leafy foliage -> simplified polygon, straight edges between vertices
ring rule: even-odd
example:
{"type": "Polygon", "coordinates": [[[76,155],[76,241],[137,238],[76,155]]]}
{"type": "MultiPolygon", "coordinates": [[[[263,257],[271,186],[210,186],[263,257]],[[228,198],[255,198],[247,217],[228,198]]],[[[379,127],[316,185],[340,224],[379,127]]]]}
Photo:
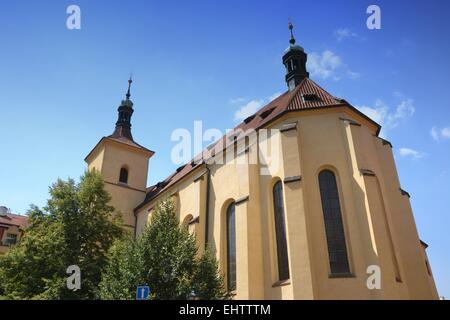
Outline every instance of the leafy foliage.
{"type": "Polygon", "coordinates": [[[229,295],[224,289],[224,282],[219,272],[216,259],[209,252],[197,259],[197,251],[195,237],[189,233],[187,229],[180,225],[175,215],[175,211],[172,201],[166,200],[159,203],[152,217],[151,222],[136,241],[128,239],[117,242],[112,248],[109,255],[109,262],[104,271],[100,285],[100,299],[135,299],[137,285],[149,285],[151,290],[151,299],[189,299],[194,291],[197,298],[206,299],[228,299],[229,295]]]}
{"type": "Polygon", "coordinates": [[[44,210],[32,205],[28,213],[29,219],[29,226],[20,242],[4,257],[0,261],[0,290],[8,299],[85,299],[94,298],[101,278],[101,271],[107,261],[107,253],[112,244],[123,235],[120,217],[112,217],[114,208],[108,205],[110,198],[109,194],[104,190],[104,184],[100,175],[95,172],[86,172],[77,185],[71,178],[67,181],[59,180],[50,187],[50,197],[44,210]],[[67,289],[66,280],[68,276],[65,271],[69,265],[78,265],[81,270],[81,289],[77,291],[67,289]]]}

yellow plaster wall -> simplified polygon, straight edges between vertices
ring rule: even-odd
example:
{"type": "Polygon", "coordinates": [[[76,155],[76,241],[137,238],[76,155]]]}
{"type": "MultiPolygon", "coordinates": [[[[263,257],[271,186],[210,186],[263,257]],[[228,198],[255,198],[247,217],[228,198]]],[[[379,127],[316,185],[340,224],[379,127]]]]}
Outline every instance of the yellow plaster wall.
{"type": "Polygon", "coordinates": [[[110,203],[122,217],[124,225],[131,233],[134,233],[136,224],[136,218],[134,214],[134,208],[144,200],[147,180],[148,162],[149,157],[148,153],[133,148],[122,143],[118,143],[110,140],[105,140],[97,146],[87,160],[89,170],[95,169],[101,173],[105,183],[105,188],[110,194],[112,198],[110,203]],[[128,168],[128,184],[119,183],[119,174],[122,167],[128,168]]]}
{"type": "MultiPolygon", "coordinates": [[[[247,200],[236,206],[237,258],[237,299],[435,299],[437,295],[432,276],[428,275],[425,264],[426,254],[420,244],[408,198],[399,192],[400,187],[391,148],[376,136],[377,127],[348,107],[288,113],[272,123],[269,128],[281,128],[283,124],[297,122],[297,130],[269,135],[268,142],[276,140],[282,148],[273,155],[279,161],[273,161],[266,169],[266,175],[260,175],[261,165],[230,162],[223,164],[210,164],[211,178],[208,230],[209,247],[216,253],[222,272],[226,276],[226,225],[225,215],[228,205],[234,201],[249,196],[247,200]],[[324,169],[330,169],[335,173],[339,190],[342,214],[351,274],[341,278],[330,277],[328,254],[318,180],[318,173],[324,169]],[[286,226],[291,280],[278,283],[272,190],[275,181],[299,175],[302,180],[283,184],[286,226]],[[382,290],[368,290],[366,283],[368,276],[367,267],[374,264],[381,267],[382,290]],[[370,169],[375,175],[363,175],[359,169],[370,169]]],[[[148,221],[148,211],[158,200],[176,194],[180,223],[188,214],[199,215],[201,221],[194,227],[199,247],[203,249],[205,242],[205,213],[207,176],[205,167],[201,167],[153,201],[138,211],[138,233],[148,221]],[[199,175],[203,175],[204,179],[196,180],[199,175]]],[[[237,158],[247,159],[259,153],[257,145],[252,145],[247,153],[241,153],[237,158]]],[[[258,154],[260,158],[271,156],[258,154]]]]}

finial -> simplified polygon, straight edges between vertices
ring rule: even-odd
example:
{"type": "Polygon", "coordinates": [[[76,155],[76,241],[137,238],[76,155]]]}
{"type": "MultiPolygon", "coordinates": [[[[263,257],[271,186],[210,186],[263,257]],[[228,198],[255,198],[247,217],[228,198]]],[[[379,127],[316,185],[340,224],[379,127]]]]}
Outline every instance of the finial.
{"type": "Polygon", "coordinates": [[[292,21],[289,21],[288,25],[289,31],[290,29],[291,38],[289,42],[290,42],[291,46],[295,46],[294,45],[296,41],[293,34],[293,29],[294,27],[292,23],[290,22],[292,21]]]}
{"type": "Polygon", "coordinates": [[[130,74],[130,77],[128,81],[128,90],[126,96],[127,100],[130,100],[131,95],[130,91],[132,82],[133,82],[132,78],[132,74],[130,74]]]}

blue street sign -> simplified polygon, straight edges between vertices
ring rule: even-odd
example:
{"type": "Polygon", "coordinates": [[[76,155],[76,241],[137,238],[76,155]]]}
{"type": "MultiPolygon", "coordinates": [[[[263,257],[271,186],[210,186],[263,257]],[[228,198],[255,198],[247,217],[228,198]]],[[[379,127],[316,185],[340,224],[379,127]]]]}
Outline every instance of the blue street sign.
{"type": "Polygon", "coordinates": [[[139,286],[137,287],[136,296],[136,300],[147,300],[150,294],[150,290],[149,286],[139,286]]]}

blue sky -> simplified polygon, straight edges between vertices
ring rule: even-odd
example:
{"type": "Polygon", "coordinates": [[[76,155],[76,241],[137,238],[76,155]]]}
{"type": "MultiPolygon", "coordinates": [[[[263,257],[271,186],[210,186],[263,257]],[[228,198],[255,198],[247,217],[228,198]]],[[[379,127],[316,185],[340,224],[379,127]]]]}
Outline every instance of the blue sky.
{"type": "Polygon", "coordinates": [[[402,187],[410,193],[415,217],[421,238],[430,244],[428,253],[440,294],[450,298],[450,276],[447,271],[450,260],[450,215],[450,91],[448,87],[450,46],[449,27],[450,2],[446,1],[301,1],[180,1],[176,3],[164,1],[53,1],[17,1],[2,2],[0,13],[0,79],[1,111],[0,204],[24,214],[31,202],[43,206],[48,195],[48,186],[58,178],[79,177],[85,169],[83,159],[101,137],[112,133],[116,119],[116,110],[125,92],[129,73],[133,71],[134,81],[132,91],[135,110],[132,123],[135,140],[156,152],[150,163],[149,185],[165,178],[177,165],[170,162],[171,134],[175,128],[193,129],[194,120],[201,120],[205,128],[231,129],[242,116],[268,101],[269,97],[286,90],[281,56],[288,43],[287,18],[292,17],[297,41],[309,55],[311,77],[332,94],[344,98],[384,125],[383,134],[393,145],[402,187]],[[381,7],[382,30],[368,30],[366,9],[372,3],[381,7]],[[68,30],[66,9],[71,3],[81,7],[81,30],[68,30]]]}

